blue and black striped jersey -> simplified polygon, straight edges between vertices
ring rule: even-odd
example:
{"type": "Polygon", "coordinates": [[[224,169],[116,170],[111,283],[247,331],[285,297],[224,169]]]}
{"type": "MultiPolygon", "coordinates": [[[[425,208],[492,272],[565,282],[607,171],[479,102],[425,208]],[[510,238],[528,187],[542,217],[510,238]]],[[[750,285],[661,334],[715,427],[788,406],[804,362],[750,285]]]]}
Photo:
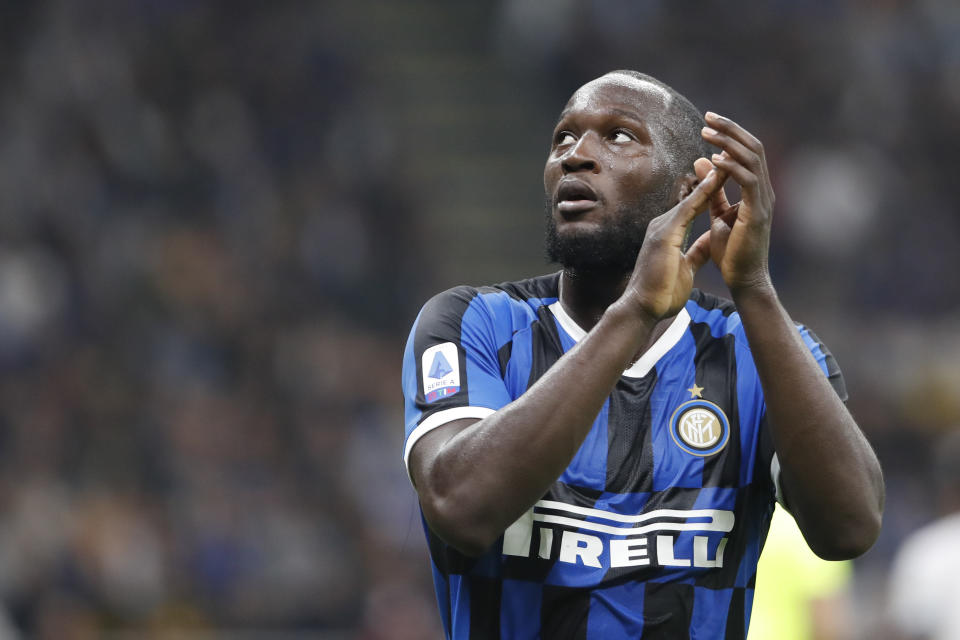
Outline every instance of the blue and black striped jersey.
{"type": "MultiPolygon", "coordinates": [[[[574,459],[548,492],[506,531],[496,544],[478,559],[464,556],[435,536],[424,521],[441,616],[448,639],[491,639],[744,638],[749,620],[756,569],[777,492],[778,465],[765,421],[764,396],[740,320],[732,303],[696,290],[664,334],[621,377],[574,459]]],[[[585,334],[564,311],[558,301],[559,273],[490,287],[457,287],[432,298],[420,312],[406,345],[402,378],[405,403],[404,463],[420,437],[439,426],[466,417],[483,418],[516,399],[585,334]]],[[[839,394],[846,400],[842,377],[830,353],[808,329],[798,325],[799,332],[839,394]]]]}

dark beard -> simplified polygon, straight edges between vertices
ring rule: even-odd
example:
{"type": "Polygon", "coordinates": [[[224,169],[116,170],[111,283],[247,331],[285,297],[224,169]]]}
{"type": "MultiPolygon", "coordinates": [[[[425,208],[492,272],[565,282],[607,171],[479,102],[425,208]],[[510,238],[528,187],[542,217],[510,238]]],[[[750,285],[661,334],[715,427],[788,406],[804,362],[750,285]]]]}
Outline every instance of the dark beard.
{"type": "Polygon", "coordinates": [[[549,261],[559,263],[565,269],[583,273],[596,272],[630,273],[633,269],[650,220],[669,209],[669,189],[664,189],[662,193],[645,193],[638,202],[620,205],[615,220],[592,233],[568,233],[560,237],[552,213],[552,199],[547,197],[545,207],[546,226],[545,241],[546,256],[549,261]]]}

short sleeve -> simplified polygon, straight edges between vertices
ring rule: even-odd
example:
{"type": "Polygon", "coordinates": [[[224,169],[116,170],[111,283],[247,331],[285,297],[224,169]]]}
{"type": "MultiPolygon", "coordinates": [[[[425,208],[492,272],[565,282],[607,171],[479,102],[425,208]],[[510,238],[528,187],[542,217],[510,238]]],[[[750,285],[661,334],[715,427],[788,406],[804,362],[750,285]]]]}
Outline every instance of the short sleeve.
{"type": "Polygon", "coordinates": [[[434,429],[455,420],[466,418],[483,418],[512,401],[503,380],[497,341],[497,316],[477,290],[469,287],[458,287],[435,296],[423,307],[412,328],[404,351],[402,377],[405,416],[404,463],[408,468],[410,451],[419,439],[434,429]]]}
{"type": "Polygon", "coordinates": [[[842,373],[833,355],[818,337],[807,327],[798,324],[797,327],[805,343],[831,384],[837,394],[845,404],[848,400],[848,395],[842,373]]]}
{"type": "MultiPolygon", "coordinates": [[[[804,342],[839,397],[845,404],[849,398],[842,373],[833,355],[818,337],[810,329],[803,325],[797,324],[797,328],[804,342]]],[[[771,436],[764,406],[763,415],[761,422],[759,448],[761,465],[769,469],[770,477],[776,497],[777,502],[786,508],[780,483],[780,466],[771,436]]]]}

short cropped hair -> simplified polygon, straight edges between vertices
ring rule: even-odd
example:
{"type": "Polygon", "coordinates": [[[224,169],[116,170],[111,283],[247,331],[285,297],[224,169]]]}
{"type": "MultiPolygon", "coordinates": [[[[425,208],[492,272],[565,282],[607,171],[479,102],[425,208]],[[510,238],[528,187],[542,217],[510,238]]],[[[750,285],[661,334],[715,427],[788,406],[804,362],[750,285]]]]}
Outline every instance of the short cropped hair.
{"type": "Polygon", "coordinates": [[[693,172],[693,163],[697,158],[710,156],[712,148],[702,137],[701,130],[705,123],[703,115],[691,101],[667,84],[649,75],[633,70],[614,70],[605,75],[625,75],[655,85],[668,93],[671,97],[661,123],[664,145],[669,153],[672,171],[676,174],[681,175],[693,172]]]}

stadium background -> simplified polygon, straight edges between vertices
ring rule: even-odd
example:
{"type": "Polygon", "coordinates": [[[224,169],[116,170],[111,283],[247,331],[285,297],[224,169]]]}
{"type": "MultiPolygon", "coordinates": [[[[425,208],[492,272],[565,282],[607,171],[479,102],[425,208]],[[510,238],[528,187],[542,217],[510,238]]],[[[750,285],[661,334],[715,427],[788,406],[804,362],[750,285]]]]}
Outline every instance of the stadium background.
{"type": "MultiPolygon", "coordinates": [[[[400,356],[406,333],[421,302],[455,283],[483,283],[543,272],[541,169],[554,119],[573,88],[608,69],[632,67],[663,77],[700,106],[732,116],[765,141],[778,199],[772,254],[774,276],[789,309],[830,344],[846,374],[851,404],[882,459],[889,489],[884,531],[875,548],[855,564],[856,637],[884,638],[883,600],[891,555],[904,535],[934,516],[926,465],[935,435],[960,424],[956,184],[960,133],[960,6],[948,0],[862,2],[780,1],[753,6],[621,0],[510,0],[467,4],[441,1],[203,2],[184,0],[7,0],[0,5],[0,611],[0,638],[432,638],[438,627],[414,497],[401,468],[400,356]]],[[[717,277],[707,273],[700,284],[717,289],[717,277]]]]}

